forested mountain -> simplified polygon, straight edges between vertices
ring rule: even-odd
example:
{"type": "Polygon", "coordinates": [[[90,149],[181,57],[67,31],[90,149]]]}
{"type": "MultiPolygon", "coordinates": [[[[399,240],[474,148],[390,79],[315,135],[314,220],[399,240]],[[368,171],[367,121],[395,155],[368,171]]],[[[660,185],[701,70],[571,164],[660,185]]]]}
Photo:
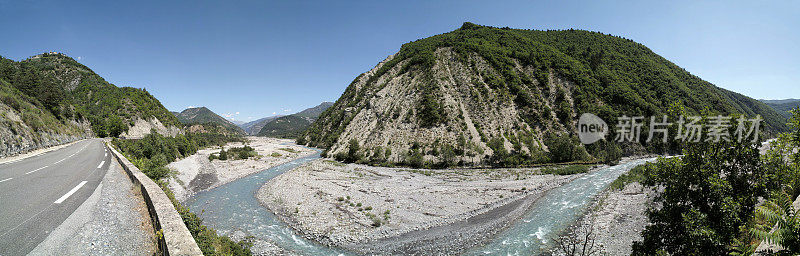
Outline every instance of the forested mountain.
{"type": "Polygon", "coordinates": [[[310,125],[311,125],[312,121],[310,121],[305,118],[293,115],[289,115],[280,117],[265,124],[257,135],[261,136],[283,138],[295,138],[310,125]]]}
{"type": "Polygon", "coordinates": [[[278,115],[274,116],[266,117],[260,119],[242,124],[238,126],[243,129],[248,135],[257,135],[258,133],[265,124],[273,120],[282,116],[283,115],[278,115]]]}
{"type": "MultiPolygon", "coordinates": [[[[116,86],[109,83],[90,69],[65,55],[57,53],[45,53],[20,61],[15,61],[0,57],[0,78],[3,88],[2,104],[7,108],[0,113],[3,117],[1,129],[10,131],[14,138],[2,140],[5,148],[35,148],[59,143],[54,140],[44,138],[57,137],[73,137],[84,133],[77,130],[89,130],[89,136],[93,132],[98,136],[118,136],[127,132],[134,123],[141,122],[159,123],[161,128],[179,125],[177,119],[164,108],[159,101],[143,89],[116,86]]],[[[19,152],[26,150],[15,150],[19,152]]]]}
{"type": "Polygon", "coordinates": [[[291,115],[279,117],[264,124],[257,134],[258,136],[262,136],[284,138],[295,138],[308,128],[318,117],[322,113],[331,106],[334,104],[331,102],[324,102],[316,106],[291,115]]]}
{"type": "Polygon", "coordinates": [[[760,100],[777,111],[779,113],[786,118],[789,118],[791,115],[790,111],[794,109],[800,108],[800,99],[786,99],[784,100],[760,100]]]}
{"type": "Polygon", "coordinates": [[[461,29],[404,44],[399,51],[353,81],[338,100],[299,138],[297,142],[328,149],[327,154],[351,160],[380,164],[395,163],[414,165],[490,164],[497,165],[514,165],[555,161],[586,160],[596,158],[608,151],[606,147],[621,147],[627,153],[648,151],[655,152],[675,151],[679,145],[657,143],[621,145],[594,144],[586,149],[569,136],[574,132],[577,117],[583,113],[594,113],[612,125],[610,139],[615,137],[613,126],[619,116],[650,116],[669,115],[674,122],[679,115],[744,114],[748,116],[762,115],[766,132],[786,131],[785,119],[765,104],[742,95],[714,86],[658,55],[643,45],[622,37],[580,30],[545,31],[487,27],[465,22],[461,29]],[[555,148],[566,155],[552,154],[555,148]]]}
{"type": "Polygon", "coordinates": [[[188,108],[184,110],[178,114],[176,116],[180,122],[188,125],[195,124],[207,124],[212,123],[223,127],[229,131],[236,134],[244,134],[244,131],[238,126],[232,122],[222,117],[205,107],[197,107],[195,108],[188,108]]]}

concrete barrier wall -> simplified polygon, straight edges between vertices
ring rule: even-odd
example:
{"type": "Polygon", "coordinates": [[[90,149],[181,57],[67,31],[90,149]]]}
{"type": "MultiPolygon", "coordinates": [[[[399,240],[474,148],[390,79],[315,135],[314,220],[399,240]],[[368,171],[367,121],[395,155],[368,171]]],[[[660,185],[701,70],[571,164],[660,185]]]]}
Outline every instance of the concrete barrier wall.
{"type": "Polygon", "coordinates": [[[170,200],[161,188],[152,180],[143,173],[109,143],[106,144],[133,182],[141,186],[142,194],[149,210],[153,225],[156,231],[162,234],[159,238],[159,248],[163,255],[202,255],[202,252],[170,200]]]}

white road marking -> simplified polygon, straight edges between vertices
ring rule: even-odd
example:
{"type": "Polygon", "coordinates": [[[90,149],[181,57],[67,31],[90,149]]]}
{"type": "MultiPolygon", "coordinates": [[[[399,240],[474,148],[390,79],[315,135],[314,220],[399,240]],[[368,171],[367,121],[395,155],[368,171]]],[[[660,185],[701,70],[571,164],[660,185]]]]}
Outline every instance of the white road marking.
{"type": "Polygon", "coordinates": [[[105,162],[106,161],[102,161],[98,167],[96,168],[101,168],[102,166],[105,162]]]}
{"type": "Polygon", "coordinates": [[[25,175],[30,174],[43,169],[48,167],[49,166],[45,166],[40,168],[26,173],[27,174],[25,175]]]}
{"type": "Polygon", "coordinates": [[[11,178],[6,178],[8,179],[0,180],[0,182],[2,182],[7,181],[13,179],[11,178]]]}
{"type": "Polygon", "coordinates": [[[62,159],[54,163],[55,164],[57,164],[67,159],[68,158],[63,158],[65,159],[62,159]]]}
{"type": "Polygon", "coordinates": [[[63,196],[54,202],[55,204],[59,204],[66,200],[68,198],[73,194],[79,189],[87,183],[87,181],[83,181],[80,183],[75,187],[63,196]]]}

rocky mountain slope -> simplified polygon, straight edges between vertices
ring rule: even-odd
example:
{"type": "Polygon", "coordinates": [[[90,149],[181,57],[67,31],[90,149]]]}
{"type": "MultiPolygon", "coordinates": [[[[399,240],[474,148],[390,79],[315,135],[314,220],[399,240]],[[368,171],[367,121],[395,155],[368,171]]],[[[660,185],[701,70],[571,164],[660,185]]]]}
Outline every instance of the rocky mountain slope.
{"type": "Polygon", "coordinates": [[[291,115],[279,117],[265,124],[257,134],[258,136],[262,136],[282,138],[295,138],[307,129],[318,117],[322,113],[331,106],[334,104],[331,102],[324,102],[316,106],[291,115]]]}
{"type": "Polygon", "coordinates": [[[177,119],[164,108],[159,101],[143,89],[116,86],[109,83],[90,69],[65,55],[57,53],[45,53],[20,61],[16,61],[0,57],[0,83],[2,87],[2,96],[0,102],[0,134],[2,141],[0,156],[24,152],[33,149],[62,143],[76,139],[94,135],[103,137],[108,136],[136,137],[155,129],[166,134],[180,133],[177,119]]]}
{"type": "Polygon", "coordinates": [[[222,117],[205,107],[198,107],[194,108],[188,108],[176,115],[176,116],[181,123],[191,126],[194,125],[200,125],[209,126],[202,129],[210,129],[211,126],[219,126],[229,131],[223,133],[244,134],[245,132],[241,128],[232,122],[222,117]],[[214,124],[216,125],[209,125],[214,124]]]}
{"type": "MultiPolygon", "coordinates": [[[[574,138],[569,141],[569,134],[573,134],[578,116],[583,113],[595,113],[612,125],[610,138],[614,138],[613,126],[618,116],[654,116],[668,114],[674,122],[679,114],[729,114],[762,115],[767,132],[786,131],[786,127],[780,115],[764,104],[747,97],[715,86],[693,75],[634,41],[616,36],[580,30],[546,31],[485,27],[466,22],[460,29],[405,44],[397,54],[390,56],[369,71],[358,76],[347,88],[341,97],[298,139],[299,143],[328,149],[326,153],[344,159],[382,164],[396,163],[414,165],[490,164],[513,165],[553,161],[588,160],[607,151],[598,144],[583,149],[574,138]],[[548,153],[555,149],[566,148],[569,156],[564,158],[548,153]]],[[[627,152],[676,150],[677,145],[652,143],[645,145],[635,143],[621,146],[627,152]]],[[[647,126],[641,132],[647,135],[647,126]]]]}
{"type": "Polygon", "coordinates": [[[774,109],[779,113],[786,118],[789,118],[791,115],[790,111],[800,107],[800,99],[786,99],[784,100],[760,100],[769,106],[774,109]]]}

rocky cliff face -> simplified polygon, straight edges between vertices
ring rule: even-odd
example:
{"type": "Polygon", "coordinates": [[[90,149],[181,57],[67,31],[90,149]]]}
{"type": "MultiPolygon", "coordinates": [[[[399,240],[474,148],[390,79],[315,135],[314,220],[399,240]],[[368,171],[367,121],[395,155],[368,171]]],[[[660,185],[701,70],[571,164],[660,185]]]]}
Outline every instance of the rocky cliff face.
{"type": "MultiPolygon", "coordinates": [[[[451,148],[459,153],[453,160],[477,164],[494,153],[488,144],[494,138],[507,151],[513,151],[516,141],[520,151],[528,153],[546,150],[543,140],[545,132],[565,132],[576,122],[570,118],[562,119],[552,109],[558,108],[562,102],[568,104],[567,109],[574,109],[570,93],[575,84],[551,72],[544,84],[534,80],[523,93],[541,96],[540,105],[529,113],[539,117],[538,122],[530,124],[524,121],[518,108],[513,101],[486,83],[489,76],[499,76],[499,71],[491,67],[486,60],[476,54],[471,54],[460,60],[452,48],[440,48],[435,51],[436,62],[430,70],[430,74],[420,71],[401,72],[409,60],[402,61],[377,78],[373,75],[396,56],[391,56],[370,71],[358,77],[348,90],[359,91],[359,97],[343,97],[333,106],[334,110],[321,117],[319,123],[324,131],[342,131],[329,147],[328,154],[333,155],[347,153],[351,141],[356,141],[366,158],[382,158],[391,162],[402,162],[407,160],[409,149],[419,148],[426,161],[439,161],[443,156],[436,156],[433,151],[451,148]],[[424,102],[430,97],[436,97],[434,110],[427,110],[424,102]],[[433,81],[436,85],[434,89],[424,88],[433,81]],[[427,120],[432,118],[425,115],[436,115],[434,122],[427,120]],[[367,86],[368,81],[381,86],[367,86]],[[339,117],[344,120],[336,122],[339,117]]],[[[515,71],[533,76],[536,68],[516,63],[515,71]]],[[[566,115],[574,116],[573,110],[566,115]]],[[[307,134],[309,140],[315,135],[307,134]]]]}
{"type": "Polygon", "coordinates": [[[137,118],[134,121],[134,125],[129,128],[128,131],[120,135],[120,138],[131,139],[140,139],[154,131],[162,135],[167,136],[173,137],[184,133],[181,129],[175,126],[166,126],[162,124],[159,120],[155,118],[151,118],[148,120],[137,118]]]}

